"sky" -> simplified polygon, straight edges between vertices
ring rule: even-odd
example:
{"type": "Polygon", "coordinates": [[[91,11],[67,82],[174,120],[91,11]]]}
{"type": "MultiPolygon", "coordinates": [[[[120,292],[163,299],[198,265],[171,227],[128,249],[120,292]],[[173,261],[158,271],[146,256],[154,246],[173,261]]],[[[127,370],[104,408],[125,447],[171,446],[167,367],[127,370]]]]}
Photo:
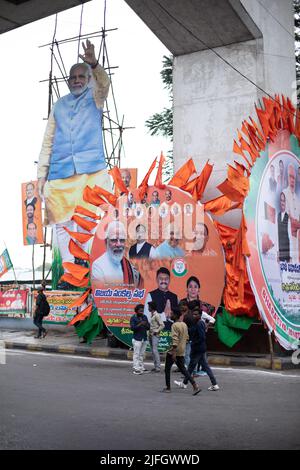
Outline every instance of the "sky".
{"type": "MultiPolygon", "coordinates": [[[[54,33],[55,15],[0,35],[0,45],[2,64],[0,78],[1,100],[0,123],[1,132],[0,149],[2,168],[0,175],[1,226],[0,235],[0,255],[6,245],[15,268],[32,268],[32,246],[23,246],[21,213],[22,209],[21,190],[21,183],[36,179],[36,166],[46,124],[48,104],[48,95],[47,82],[39,83],[48,78],[50,67],[50,47],[38,47],[51,42],[54,33]]],[[[139,182],[153,160],[162,151],[166,154],[171,147],[169,140],[161,137],[151,137],[144,123],[154,112],[159,112],[170,104],[160,76],[163,56],[170,53],[157,38],[123,0],[107,0],[106,29],[119,28],[108,33],[106,41],[110,65],[116,67],[112,78],[115,97],[120,119],[124,114],[124,126],[135,127],[125,131],[123,139],[125,151],[125,155],[121,162],[121,167],[139,167],[139,182]]],[[[82,35],[97,31],[103,28],[104,0],[93,0],[83,5],[82,35]]],[[[56,38],[60,40],[78,35],[80,23],[81,5],[58,14],[56,38]]],[[[60,49],[67,71],[73,63],[77,62],[78,43],[74,42],[67,45],[61,45],[60,49]]],[[[37,245],[35,249],[35,267],[41,265],[43,250],[37,245]]],[[[47,262],[51,262],[51,253],[48,249],[47,262]]],[[[94,39],[96,50],[100,43],[98,39],[94,39]]],[[[67,94],[67,89],[61,88],[61,94],[67,94]]]]}

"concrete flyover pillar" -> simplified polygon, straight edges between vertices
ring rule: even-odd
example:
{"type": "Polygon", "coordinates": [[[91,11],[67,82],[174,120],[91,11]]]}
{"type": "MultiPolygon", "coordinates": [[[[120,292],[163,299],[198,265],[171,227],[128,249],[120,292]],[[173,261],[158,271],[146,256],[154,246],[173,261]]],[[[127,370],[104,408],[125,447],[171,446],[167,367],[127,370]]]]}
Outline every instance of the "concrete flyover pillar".
{"type": "Polygon", "coordinates": [[[264,95],[261,91],[231,68],[214,53],[211,48],[261,88],[271,94],[282,93],[296,100],[295,87],[296,74],[295,63],[293,0],[184,0],[125,0],[175,56],[173,76],[174,90],[174,151],[175,169],[179,168],[189,157],[193,158],[199,170],[209,158],[214,165],[214,171],[205,195],[206,200],[221,194],[213,188],[226,178],[226,164],[233,161],[232,147],[236,132],[244,119],[255,115],[254,104],[264,95]]]}

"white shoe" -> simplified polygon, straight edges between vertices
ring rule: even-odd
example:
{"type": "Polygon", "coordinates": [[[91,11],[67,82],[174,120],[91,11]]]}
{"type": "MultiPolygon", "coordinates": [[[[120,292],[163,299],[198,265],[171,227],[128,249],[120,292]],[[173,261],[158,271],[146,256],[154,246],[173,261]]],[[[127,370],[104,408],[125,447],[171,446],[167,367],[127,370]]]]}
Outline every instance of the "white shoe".
{"type": "Polygon", "coordinates": [[[135,375],[141,375],[144,373],[140,370],[135,370],[134,368],[133,373],[135,375]]]}
{"type": "Polygon", "coordinates": [[[208,388],[209,391],[216,391],[220,389],[220,387],[216,384],[217,385],[213,385],[208,388]]]}
{"type": "Polygon", "coordinates": [[[185,384],[181,381],[174,380],[174,384],[178,386],[180,388],[187,389],[187,385],[185,384]]]}

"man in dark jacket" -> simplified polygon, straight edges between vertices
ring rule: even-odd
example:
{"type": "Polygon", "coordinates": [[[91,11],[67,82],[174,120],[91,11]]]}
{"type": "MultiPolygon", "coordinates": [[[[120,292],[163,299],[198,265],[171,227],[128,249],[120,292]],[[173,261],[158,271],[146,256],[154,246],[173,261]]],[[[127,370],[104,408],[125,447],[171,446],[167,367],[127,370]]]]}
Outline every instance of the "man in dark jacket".
{"type": "MultiPolygon", "coordinates": [[[[211,381],[211,387],[207,390],[213,391],[220,390],[214,375],[208,364],[206,356],[206,326],[205,321],[201,319],[202,312],[196,308],[193,312],[195,323],[189,330],[191,345],[190,363],[189,364],[188,371],[191,375],[199,362],[200,362],[202,370],[207,373],[211,381]]],[[[181,382],[175,384],[182,388],[186,388],[187,384],[187,380],[185,379],[181,382]]]]}
{"type": "Polygon", "coordinates": [[[41,285],[39,288],[38,286],[38,293],[36,301],[36,308],[34,314],[34,318],[33,322],[37,327],[38,328],[38,332],[35,338],[38,338],[45,337],[47,333],[46,329],[42,326],[42,322],[44,317],[48,313],[46,309],[47,309],[47,305],[48,303],[45,294],[43,293],[44,289],[41,285]]]}
{"type": "Polygon", "coordinates": [[[140,375],[148,371],[145,369],[143,360],[145,352],[147,345],[147,330],[151,329],[146,315],[144,315],[144,307],[141,303],[135,306],[135,314],[131,317],[130,322],[130,327],[133,332],[133,337],[132,341],[133,347],[133,374],[140,375]]]}

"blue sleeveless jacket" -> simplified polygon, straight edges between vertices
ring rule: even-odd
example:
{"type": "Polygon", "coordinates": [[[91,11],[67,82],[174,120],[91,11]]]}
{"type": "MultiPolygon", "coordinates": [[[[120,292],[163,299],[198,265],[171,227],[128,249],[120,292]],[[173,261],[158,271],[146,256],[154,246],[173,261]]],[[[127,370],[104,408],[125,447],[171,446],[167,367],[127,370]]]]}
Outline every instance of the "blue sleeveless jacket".
{"type": "Polygon", "coordinates": [[[58,100],[54,108],[54,117],[56,124],[54,139],[52,149],[48,179],[51,180],[70,177],[76,174],[90,174],[106,168],[103,148],[102,135],[102,109],[97,109],[93,96],[92,88],[88,88],[84,93],[76,97],[71,94],[66,95],[58,100]]]}

